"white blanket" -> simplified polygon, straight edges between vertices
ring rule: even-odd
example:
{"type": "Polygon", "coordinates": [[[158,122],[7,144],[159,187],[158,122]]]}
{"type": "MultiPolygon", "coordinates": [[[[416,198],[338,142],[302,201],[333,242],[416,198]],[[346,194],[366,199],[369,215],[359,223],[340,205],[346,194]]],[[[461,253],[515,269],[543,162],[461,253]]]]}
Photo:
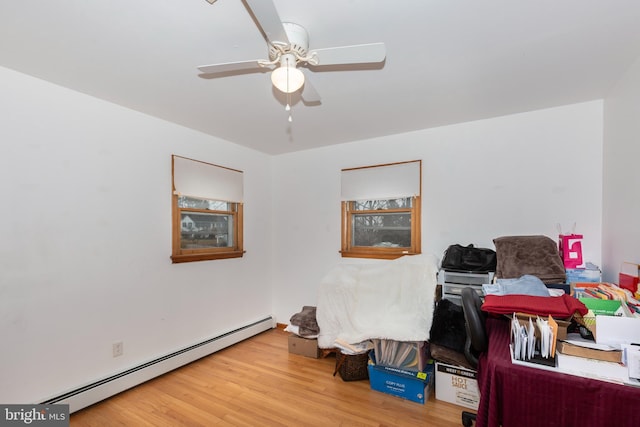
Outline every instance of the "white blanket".
{"type": "Polygon", "coordinates": [[[320,348],[333,348],[335,339],[340,339],[352,344],[375,338],[402,341],[427,341],[429,337],[434,307],[434,300],[437,282],[437,258],[432,255],[403,256],[393,261],[381,261],[369,264],[350,262],[340,264],[330,271],[322,280],[319,288],[316,317],[319,328],[318,344],[320,348]]]}

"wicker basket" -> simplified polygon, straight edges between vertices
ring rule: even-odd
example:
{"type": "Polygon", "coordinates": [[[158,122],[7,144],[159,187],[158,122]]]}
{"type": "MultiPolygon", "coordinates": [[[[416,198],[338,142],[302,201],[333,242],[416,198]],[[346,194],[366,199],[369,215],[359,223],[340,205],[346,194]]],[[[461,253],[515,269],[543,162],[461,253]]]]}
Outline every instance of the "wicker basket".
{"type": "Polygon", "coordinates": [[[340,352],[336,354],[336,366],[333,376],[339,373],[341,378],[345,381],[367,380],[369,378],[368,371],[368,352],[360,354],[350,355],[340,352]]]}

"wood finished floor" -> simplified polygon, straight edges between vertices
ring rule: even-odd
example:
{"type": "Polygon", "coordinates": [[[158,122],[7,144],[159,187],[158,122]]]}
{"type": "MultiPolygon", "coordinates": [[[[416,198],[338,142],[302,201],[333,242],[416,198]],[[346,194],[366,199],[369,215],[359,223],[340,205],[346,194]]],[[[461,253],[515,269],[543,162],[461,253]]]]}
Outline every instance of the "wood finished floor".
{"type": "Polygon", "coordinates": [[[338,375],[332,377],[336,358],[332,355],[324,359],[314,359],[288,353],[287,333],[279,329],[273,329],[173,371],[113,397],[72,414],[70,422],[71,427],[93,426],[308,426],[461,426],[461,407],[436,400],[433,392],[426,404],[420,404],[371,390],[368,381],[344,382],[338,375]]]}

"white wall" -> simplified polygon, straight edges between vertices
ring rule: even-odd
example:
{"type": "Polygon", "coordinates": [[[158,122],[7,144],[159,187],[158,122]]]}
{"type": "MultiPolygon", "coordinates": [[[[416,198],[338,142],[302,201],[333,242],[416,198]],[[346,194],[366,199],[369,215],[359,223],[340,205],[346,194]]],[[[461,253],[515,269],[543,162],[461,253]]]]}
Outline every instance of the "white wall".
{"type": "Polygon", "coordinates": [[[273,172],[274,204],[274,285],[273,308],[278,322],[284,323],[304,305],[315,305],[318,284],[325,273],[340,260],[340,172],[342,168],[418,159],[423,159],[423,197],[422,240],[423,250],[441,257],[444,250],[452,243],[470,244],[493,248],[492,239],[503,235],[544,234],[556,240],[558,222],[566,232],[576,223],[576,231],[585,234],[583,245],[585,258],[599,265],[601,261],[602,148],[602,101],[584,103],[374,139],[278,156],[274,160],[273,172]]]}
{"type": "Polygon", "coordinates": [[[0,181],[3,189],[0,228],[0,385],[0,403],[37,402],[136,365],[271,315],[270,260],[261,254],[270,253],[269,211],[271,160],[268,156],[2,68],[0,72],[0,181]],[[245,171],[245,258],[172,265],[169,257],[171,253],[170,157],[173,153],[245,171]],[[112,342],[124,341],[124,356],[112,358],[112,342]]]}
{"type": "Polygon", "coordinates": [[[418,159],[423,159],[423,251],[440,255],[451,242],[492,247],[492,239],[501,235],[542,234],[555,238],[558,221],[567,229],[576,221],[578,231],[585,234],[585,255],[590,262],[601,263],[602,102],[596,101],[271,157],[2,68],[0,72],[0,177],[6,189],[0,227],[0,333],[4,351],[0,353],[0,403],[36,402],[270,315],[283,324],[304,305],[315,305],[318,281],[340,260],[340,168],[418,159]],[[171,265],[170,164],[171,153],[245,170],[245,258],[171,265]],[[124,340],[124,357],[112,358],[111,344],[124,340]]]}
{"type": "Polygon", "coordinates": [[[603,216],[603,280],[617,282],[619,269],[622,262],[640,263],[640,198],[638,190],[640,186],[640,57],[620,79],[604,100],[604,145],[603,216]]]}

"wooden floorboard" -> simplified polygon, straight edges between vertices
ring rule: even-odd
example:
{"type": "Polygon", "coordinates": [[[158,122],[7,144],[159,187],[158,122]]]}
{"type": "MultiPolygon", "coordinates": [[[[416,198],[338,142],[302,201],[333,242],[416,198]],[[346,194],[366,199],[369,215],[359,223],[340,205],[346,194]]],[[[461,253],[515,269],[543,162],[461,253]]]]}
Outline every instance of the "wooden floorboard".
{"type": "Polygon", "coordinates": [[[369,426],[373,427],[394,426],[460,426],[462,407],[436,400],[433,392],[425,404],[416,403],[370,389],[368,380],[344,382],[338,375],[334,377],[335,357],[316,359],[288,353],[287,333],[279,329],[272,329],[77,412],[71,415],[70,425],[75,427],[130,426],[252,426],[369,426]]]}

